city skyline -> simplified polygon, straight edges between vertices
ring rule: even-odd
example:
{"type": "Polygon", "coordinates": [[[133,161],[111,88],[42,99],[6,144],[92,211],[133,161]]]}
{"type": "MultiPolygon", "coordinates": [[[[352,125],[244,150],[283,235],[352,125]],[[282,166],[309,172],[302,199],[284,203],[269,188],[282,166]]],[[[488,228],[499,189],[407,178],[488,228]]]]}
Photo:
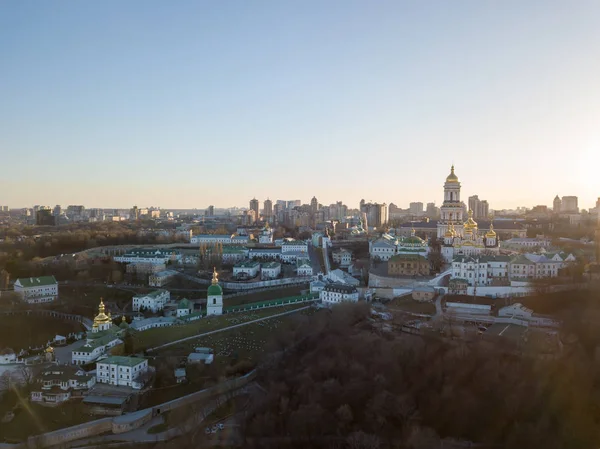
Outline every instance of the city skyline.
{"type": "Polygon", "coordinates": [[[232,5],[180,1],[177,8],[157,2],[107,2],[99,3],[45,3],[9,2],[0,6],[0,46],[5,62],[0,78],[0,142],[5,170],[0,180],[1,203],[20,208],[37,204],[84,204],[94,207],[128,208],[134,205],[159,205],[170,208],[203,208],[210,204],[247,206],[249,198],[299,198],[308,203],[315,194],[324,205],[340,200],[354,208],[362,198],[406,207],[412,201],[441,203],[441,186],[451,164],[455,164],[466,194],[487,199],[492,209],[552,204],[554,196],[578,195],[581,208],[593,207],[599,192],[600,139],[596,129],[600,116],[600,90],[596,87],[600,64],[595,55],[600,41],[599,2],[506,2],[500,5],[477,2],[414,4],[399,2],[304,2],[299,5],[266,1],[232,5]]]}

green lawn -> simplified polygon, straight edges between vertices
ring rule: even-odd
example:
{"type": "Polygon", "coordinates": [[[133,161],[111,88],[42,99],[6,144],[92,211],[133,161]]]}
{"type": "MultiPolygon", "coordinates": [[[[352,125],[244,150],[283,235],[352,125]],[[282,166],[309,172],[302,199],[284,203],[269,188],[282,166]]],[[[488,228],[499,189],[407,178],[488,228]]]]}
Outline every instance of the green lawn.
{"type": "Polygon", "coordinates": [[[65,321],[54,318],[32,315],[17,315],[8,316],[0,316],[0,348],[9,347],[17,352],[21,349],[27,349],[30,347],[38,347],[53,339],[57,334],[65,336],[72,332],[78,332],[83,330],[82,325],[75,321],[65,321]]]}
{"type": "Polygon", "coordinates": [[[261,318],[306,306],[306,302],[279,307],[274,307],[247,312],[234,313],[218,316],[204,317],[189,324],[169,327],[157,328],[135,333],[133,338],[134,342],[134,352],[138,352],[150,348],[172,341],[192,336],[198,334],[261,318]]]}
{"type": "Polygon", "coordinates": [[[22,408],[18,410],[13,420],[9,423],[4,423],[0,425],[0,440],[19,441],[27,440],[27,437],[79,424],[88,421],[98,419],[98,417],[90,414],[86,411],[84,404],[72,402],[56,407],[46,407],[31,403],[26,399],[22,408]]]}

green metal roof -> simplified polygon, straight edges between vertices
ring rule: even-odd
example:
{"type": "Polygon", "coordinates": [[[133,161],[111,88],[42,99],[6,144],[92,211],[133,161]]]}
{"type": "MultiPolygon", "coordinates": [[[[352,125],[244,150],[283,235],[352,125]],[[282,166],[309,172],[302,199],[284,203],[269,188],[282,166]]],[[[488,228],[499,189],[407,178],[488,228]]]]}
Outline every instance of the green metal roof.
{"type": "Polygon", "coordinates": [[[146,359],[139,357],[114,356],[111,356],[104,359],[96,361],[99,363],[104,363],[113,364],[132,367],[137,365],[145,361],[146,359]]]}
{"type": "Polygon", "coordinates": [[[207,290],[207,295],[210,296],[218,295],[222,295],[222,290],[221,286],[217,284],[218,285],[210,285],[207,290]]]}
{"type": "Polygon", "coordinates": [[[177,308],[180,309],[189,309],[190,307],[190,302],[187,298],[183,298],[179,303],[177,308]]]}
{"type": "Polygon", "coordinates": [[[54,276],[42,276],[38,277],[20,278],[15,282],[19,282],[21,286],[26,288],[31,287],[35,287],[52,285],[56,285],[57,282],[54,276]]]}

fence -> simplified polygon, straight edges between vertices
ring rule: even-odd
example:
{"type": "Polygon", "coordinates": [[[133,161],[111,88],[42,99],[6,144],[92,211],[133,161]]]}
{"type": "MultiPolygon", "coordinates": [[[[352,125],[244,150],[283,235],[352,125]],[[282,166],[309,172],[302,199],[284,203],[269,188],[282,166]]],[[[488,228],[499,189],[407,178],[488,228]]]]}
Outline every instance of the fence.
{"type": "Polygon", "coordinates": [[[291,304],[304,302],[313,301],[319,298],[319,293],[314,293],[307,295],[290,297],[273,300],[258,302],[247,304],[238,305],[226,307],[224,309],[224,313],[240,312],[254,310],[271,307],[280,306],[291,304]]]}
{"type": "MultiPolygon", "coordinates": [[[[251,282],[219,282],[222,288],[230,290],[253,290],[259,288],[292,285],[305,284],[309,282],[311,278],[309,277],[298,277],[296,278],[288,278],[251,282]]],[[[210,285],[211,280],[188,275],[180,273],[180,275],[191,281],[204,285],[210,285]]]]}
{"type": "Polygon", "coordinates": [[[69,314],[55,311],[40,309],[41,310],[31,309],[24,310],[18,310],[4,311],[0,312],[0,315],[6,316],[17,315],[30,315],[30,314],[56,318],[67,320],[77,321],[81,323],[87,330],[91,329],[92,325],[92,320],[86,317],[79,315],[69,314]]]}

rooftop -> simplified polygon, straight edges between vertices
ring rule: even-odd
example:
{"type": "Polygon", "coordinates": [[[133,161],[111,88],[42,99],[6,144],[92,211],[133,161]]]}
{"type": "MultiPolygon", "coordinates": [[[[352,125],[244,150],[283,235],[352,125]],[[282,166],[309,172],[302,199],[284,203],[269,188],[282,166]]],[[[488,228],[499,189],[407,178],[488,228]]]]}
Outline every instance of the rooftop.
{"type": "Polygon", "coordinates": [[[149,293],[137,295],[136,295],[132,298],[139,298],[148,297],[155,298],[160,296],[166,293],[167,291],[163,289],[158,289],[160,290],[155,290],[149,293]]]}
{"type": "Polygon", "coordinates": [[[234,267],[237,268],[253,268],[261,264],[259,263],[261,262],[250,260],[246,261],[242,261],[237,263],[234,267]]]}
{"type": "Polygon", "coordinates": [[[132,367],[144,362],[147,359],[139,357],[113,356],[110,356],[106,358],[98,361],[96,363],[108,364],[112,364],[132,367]]]}
{"type": "Polygon", "coordinates": [[[267,262],[262,264],[262,268],[265,269],[273,269],[281,266],[281,264],[277,262],[267,262]]]}
{"type": "Polygon", "coordinates": [[[54,276],[42,276],[38,277],[20,278],[14,283],[18,282],[21,286],[25,288],[32,287],[46,286],[51,285],[56,285],[57,282],[54,276]]]}

